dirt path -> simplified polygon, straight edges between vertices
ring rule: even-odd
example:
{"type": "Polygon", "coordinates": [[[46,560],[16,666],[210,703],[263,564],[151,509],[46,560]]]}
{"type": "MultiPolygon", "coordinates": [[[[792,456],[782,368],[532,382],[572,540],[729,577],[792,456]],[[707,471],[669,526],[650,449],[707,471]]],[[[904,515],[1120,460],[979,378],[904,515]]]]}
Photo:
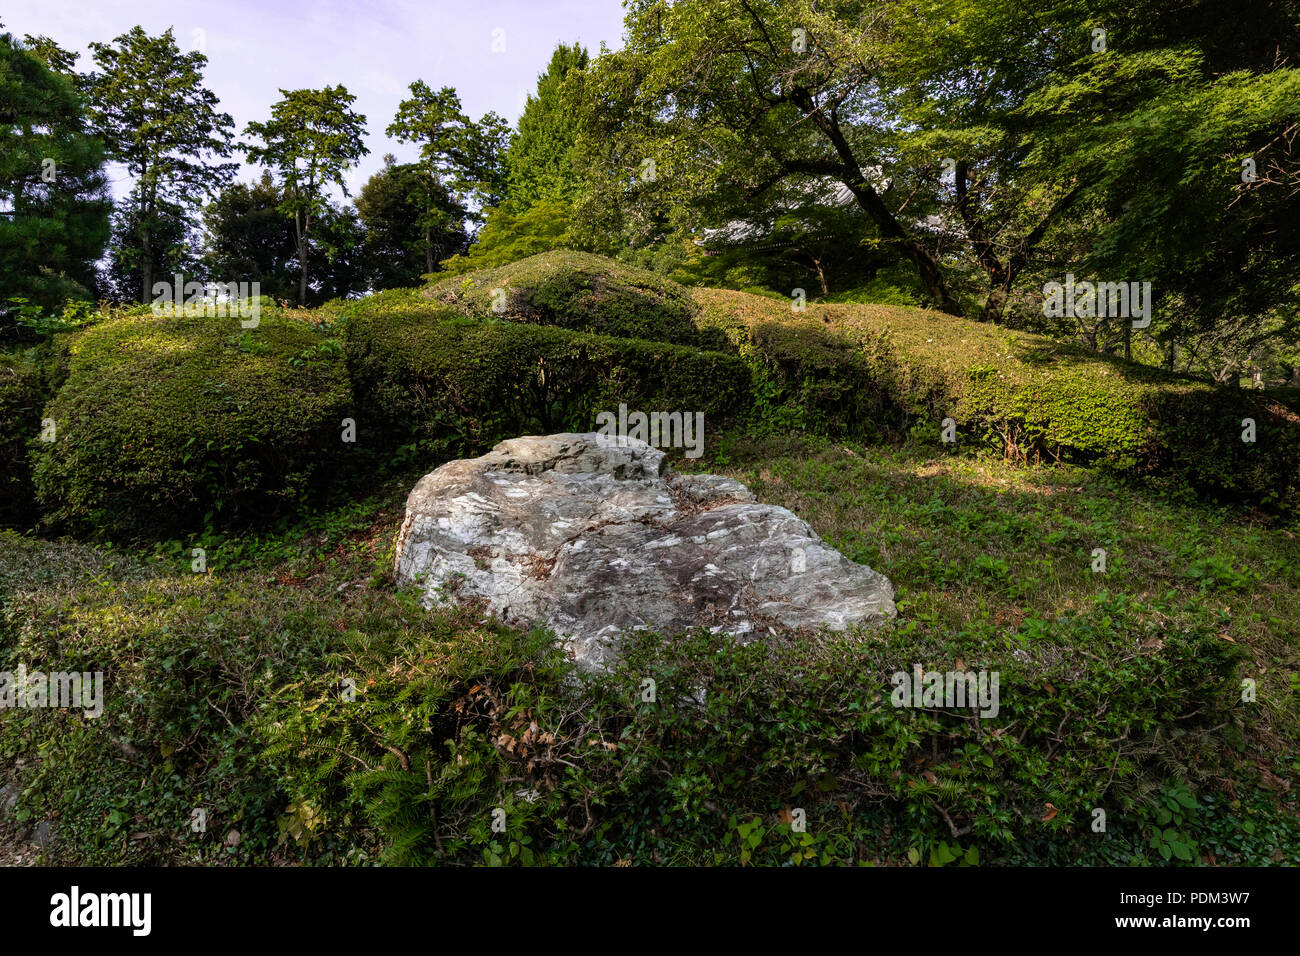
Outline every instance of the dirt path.
{"type": "Polygon", "coordinates": [[[10,867],[19,866],[35,866],[38,862],[40,850],[35,844],[21,839],[26,829],[10,820],[0,820],[0,866],[10,867]]]}

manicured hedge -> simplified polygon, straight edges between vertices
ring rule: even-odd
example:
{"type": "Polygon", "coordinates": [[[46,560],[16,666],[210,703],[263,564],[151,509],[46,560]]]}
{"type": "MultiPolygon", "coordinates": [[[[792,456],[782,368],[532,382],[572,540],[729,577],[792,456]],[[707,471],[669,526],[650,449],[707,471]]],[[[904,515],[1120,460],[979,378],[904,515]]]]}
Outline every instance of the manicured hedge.
{"type": "Polygon", "coordinates": [[[37,513],[27,449],[28,442],[40,435],[43,409],[67,374],[67,336],[61,335],[37,344],[0,353],[0,527],[27,528],[35,522],[37,513]]]}
{"type": "Polygon", "coordinates": [[[430,302],[415,290],[395,290],[336,307],[330,324],[321,327],[266,309],[259,329],[241,330],[233,320],[134,315],[109,321],[71,335],[67,381],[42,413],[34,372],[12,373],[0,382],[0,402],[23,406],[22,439],[31,462],[37,501],[45,524],[91,537],[157,538],[210,525],[228,527],[288,512],[369,468],[412,464],[427,468],[451,457],[479,453],[506,436],[596,428],[596,413],[627,404],[630,410],[700,412],[713,425],[746,405],[750,394],[750,372],[739,357],[685,346],[617,338],[542,325],[472,318],[430,302]],[[38,442],[34,431],[42,416],[55,420],[57,441],[38,442]],[[356,443],[343,442],[342,422],[354,420],[356,443]]]}
{"type": "Polygon", "coordinates": [[[850,339],[817,325],[792,319],[764,297],[740,293],[754,309],[740,308],[740,300],[715,302],[707,295],[714,290],[696,290],[707,306],[698,317],[702,327],[724,334],[730,348],[748,364],[753,380],[750,414],[768,422],[840,437],[871,437],[885,424],[898,424],[901,419],[877,376],[877,369],[850,339]]]}
{"type": "Polygon", "coordinates": [[[29,468],[26,459],[26,443],[38,433],[45,399],[39,365],[32,355],[22,352],[0,353],[0,527],[22,527],[29,523],[34,508],[29,468]]]}
{"type": "Polygon", "coordinates": [[[94,536],[159,538],[176,530],[266,517],[300,502],[329,476],[341,451],[341,421],[351,414],[351,393],[340,343],[311,325],[263,312],[259,328],[242,330],[238,321],[218,318],[130,316],[92,327],[72,337],[69,378],[44,414],[57,422],[57,442],[29,442],[36,491],[46,522],[94,536]]]}
{"type": "Polygon", "coordinates": [[[747,402],[751,382],[745,363],[735,356],[665,343],[611,337],[540,325],[472,320],[446,308],[393,295],[350,308],[344,322],[348,360],[357,397],[362,439],[386,450],[413,444],[434,458],[478,454],[503,438],[526,434],[595,430],[597,413],[626,403],[630,410],[704,412],[706,424],[722,420],[747,402]]]}
{"type": "Polygon", "coordinates": [[[480,270],[442,280],[426,290],[429,297],[471,316],[545,325],[620,337],[711,347],[721,344],[717,339],[701,333],[692,320],[695,309],[689,290],[655,273],[624,265],[612,259],[568,250],[558,250],[526,258],[498,268],[480,270]],[[501,290],[498,308],[494,309],[495,290],[501,290]]]}
{"type": "Polygon", "coordinates": [[[942,418],[956,421],[959,442],[993,439],[1010,455],[1094,463],[1138,474],[1173,473],[1207,496],[1247,500],[1269,508],[1294,509],[1300,500],[1300,416],[1270,393],[1222,387],[1102,355],[1036,335],[975,323],[931,311],[884,305],[813,305],[801,314],[768,299],[739,292],[695,289],[700,325],[724,330],[750,364],[760,387],[759,399],[775,408],[809,407],[836,432],[869,435],[880,421],[931,421],[937,439],[942,418]],[[1243,441],[1244,419],[1255,420],[1255,442],[1243,441]]]}
{"type": "Polygon", "coordinates": [[[1173,473],[1205,494],[1288,510],[1300,497],[1300,415],[1272,393],[1220,388],[1034,336],[902,306],[817,304],[798,314],[785,302],[738,292],[696,289],[690,301],[671,283],[589,255],[551,253],[471,276],[455,306],[429,302],[428,290],[396,290],[331,307],[322,326],[267,308],[258,329],[240,330],[237,321],[127,314],[0,359],[0,524],[31,524],[38,510],[47,524],[90,535],[158,538],[182,529],[261,519],[301,504],[342,477],[387,465],[430,467],[448,458],[480,453],[503,437],[595,428],[597,412],[618,410],[701,412],[712,425],[739,414],[757,415],[781,426],[861,438],[909,425],[937,435],[940,419],[955,419],[960,443],[995,440],[1011,455],[1093,462],[1136,474],[1173,473]],[[478,297],[508,279],[529,293],[512,316],[480,310],[478,297]],[[678,342],[593,333],[601,328],[643,329],[678,342]],[[680,344],[682,321],[718,349],[680,344]],[[40,421],[54,419],[57,441],[39,441],[40,421]],[[340,440],[345,417],[356,421],[356,444],[340,440]],[[1242,442],[1243,419],[1254,420],[1255,442],[1242,442]]]}

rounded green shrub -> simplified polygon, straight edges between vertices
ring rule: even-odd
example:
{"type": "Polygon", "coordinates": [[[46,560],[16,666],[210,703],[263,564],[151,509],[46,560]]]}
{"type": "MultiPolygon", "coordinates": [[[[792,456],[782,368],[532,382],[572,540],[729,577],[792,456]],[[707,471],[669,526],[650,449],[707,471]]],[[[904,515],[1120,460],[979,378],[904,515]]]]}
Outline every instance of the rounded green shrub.
{"type": "Polygon", "coordinates": [[[33,345],[0,353],[0,527],[29,527],[36,521],[37,513],[29,460],[26,453],[27,443],[42,434],[42,410],[67,373],[67,336],[60,335],[33,345]]]}
{"type": "Polygon", "coordinates": [[[1011,457],[1069,461],[1097,465],[1132,475],[1171,474],[1208,498],[1245,501],[1270,510],[1293,511],[1300,505],[1300,420],[1287,389],[1261,391],[1230,388],[1134,363],[1034,334],[959,319],[932,311],[888,305],[813,305],[801,314],[765,298],[723,290],[696,289],[699,324],[724,331],[755,371],[755,403],[759,412],[804,408],[809,413],[790,423],[830,434],[866,434],[861,417],[867,413],[890,425],[902,420],[937,422],[950,417],[957,426],[958,443],[993,441],[1011,457]]]}
{"type": "Polygon", "coordinates": [[[298,504],[329,477],[342,450],[341,421],[351,414],[351,393],[341,343],[310,324],[263,312],[259,327],[244,329],[232,318],[128,316],[90,328],[73,336],[68,379],[43,414],[56,424],[55,442],[30,441],[35,487],[46,523],[94,536],[156,538],[175,530],[263,518],[298,504]]]}
{"type": "Polygon", "coordinates": [[[627,338],[712,347],[723,345],[722,341],[700,331],[694,323],[695,305],[687,289],[655,273],[626,265],[609,258],[566,250],[557,250],[530,257],[500,267],[466,273],[437,282],[425,292],[430,298],[471,316],[544,325],[627,338]]]}
{"type": "Polygon", "coordinates": [[[706,423],[724,419],[746,404],[751,380],[744,362],[732,355],[665,343],[619,338],[526,323],[476,321],[447,308],[392,295],[350,308],[344,324],[344,337],[358,405],[359,432],[380,451],[414,445],[423,456],[439,458],[481,453],[499,440],[524,434],[595,430],[598,411],[616,411],[620,403],[645,411],[704,412],[706,423]]]}
{"type": "Polygon", "coordinates": [[[868,437],[878,434],[882,427],[898,418],[869,361],[849,340],[806,323],[766,319],[746,324],[733,317],[708,314],[700,318],[705,327],[723,333],[750,370],[753,382],[750,412],[758,421],[836,437],[868,437]]]}

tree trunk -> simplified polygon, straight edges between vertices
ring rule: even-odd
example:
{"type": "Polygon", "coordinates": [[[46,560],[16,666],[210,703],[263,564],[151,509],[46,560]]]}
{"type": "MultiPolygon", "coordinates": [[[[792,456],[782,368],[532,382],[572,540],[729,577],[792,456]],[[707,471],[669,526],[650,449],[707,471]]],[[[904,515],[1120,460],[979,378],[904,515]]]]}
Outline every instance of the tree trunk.
{"type": "Polygon", "coordinates": [[[834,108],[829,114],[815,105],[810,94],[802,88],[796,88],[791,95],[792,102],[827,136],[836,152],[842,167],[841,181],[850,189],[859,205],[880,229],[883,237],[894,242],[914,265],[928,294],[940,310],[959,317],[965,313],[952,295],[936,261],[922,245],[910,236],[890,211],[874,188],[867,183],[852,149],[839,124],[834,108]]]}
{"type": "Polygon", "coordinates": [[[309,220],[300,212],[295,218],[295,225],[297,230],[298,248],[298,254],[300,262],[300,276],[298,302],[299,307],[305,307],[308,278],[308,272],[307,253],[308,249],[307,238],[307,230],[309,226],[309,220]]]}
{"type": "MultiPolygon", "coordinates": [[[[147,227],[143,227],[141,231],[141,240],[142,260],[141,265],[142,287],[142,294],[141,301],[143,305],[151,303],[152,285],[152,272],[151,239],[150,233],[147,227]]],[[[178,302],[184,290],[173,290],[173,302],[178,302]]]]}
{"type": "MultiPolygon", "coordinates": [[[[152,251],[150,223],[152,208],[151,195],[147,188],[142,188],[137,213],[139,220],[137,225],[141,246],[142,257],[141,266],[141,279],[142,285],[141,304],[149,304],[152,300],[152,251]]],[[[178,302],[184,289],[175,289],[173,293],[173,302],[178,302]]],[[[142,180],[147,178],[142,174],[142,180]]]]}
{"type": "Polygon", "coordinates": [[[936,261],[923,246],[909,237],[887,208],[876,192],[866,185],[859,172],[858,183],[846,182],[859,204],[877,224],[885,238],[893,240],[916,268],[923,285],[939,310],[960,317],[964,315],[962,308],[952,295],[936,261]]]}
{"type": "Polygon", "coordinates": [[[997,253],[996,246],[985,229],[977,210],[972,209],[969,201],[968,184],[969,164],[964,160],[956,162],[955,179],[956,208],[966,229],[972,250],[989,281],[989,291],[980,320],[1000,324],[1015,281],[1028,262],[1031,252],[1042,239],[1053,221],[1073,204],[1081,189],[1078,185],[1056,200],[1043,218],[1015,244],[1004,262],[997,253]]]}
{"type": "Polygon", "coordinates": [[[1000,325],[1008,298],[1008,290],[1001,286],[996,286],[990,290],[985,302],[979,321],[1000,325]]]}

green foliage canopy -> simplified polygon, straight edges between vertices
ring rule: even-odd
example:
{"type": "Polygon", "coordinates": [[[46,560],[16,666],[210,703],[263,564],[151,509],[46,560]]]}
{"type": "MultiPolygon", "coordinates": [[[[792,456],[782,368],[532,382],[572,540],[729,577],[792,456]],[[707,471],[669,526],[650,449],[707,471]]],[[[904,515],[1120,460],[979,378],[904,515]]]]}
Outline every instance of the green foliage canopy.
{"type": "Polygon", "coordinates": [[[282,195],[279,211],[292,220],[299,271],[298,303],[307,302],[313,223],[325,212],[328,205],[327,187],[333,184],[347,193],[344,175],[369,149],[362,143],[366,118],[350,108],[355,99],[342,84],[321,89],[281,90],[282,99],[272,106],[271,117],[267,122],[254,121],[247,124],[246,133],[261,142],[244,148],[249,161],[265,165],[278,175],[282,195]]]}

